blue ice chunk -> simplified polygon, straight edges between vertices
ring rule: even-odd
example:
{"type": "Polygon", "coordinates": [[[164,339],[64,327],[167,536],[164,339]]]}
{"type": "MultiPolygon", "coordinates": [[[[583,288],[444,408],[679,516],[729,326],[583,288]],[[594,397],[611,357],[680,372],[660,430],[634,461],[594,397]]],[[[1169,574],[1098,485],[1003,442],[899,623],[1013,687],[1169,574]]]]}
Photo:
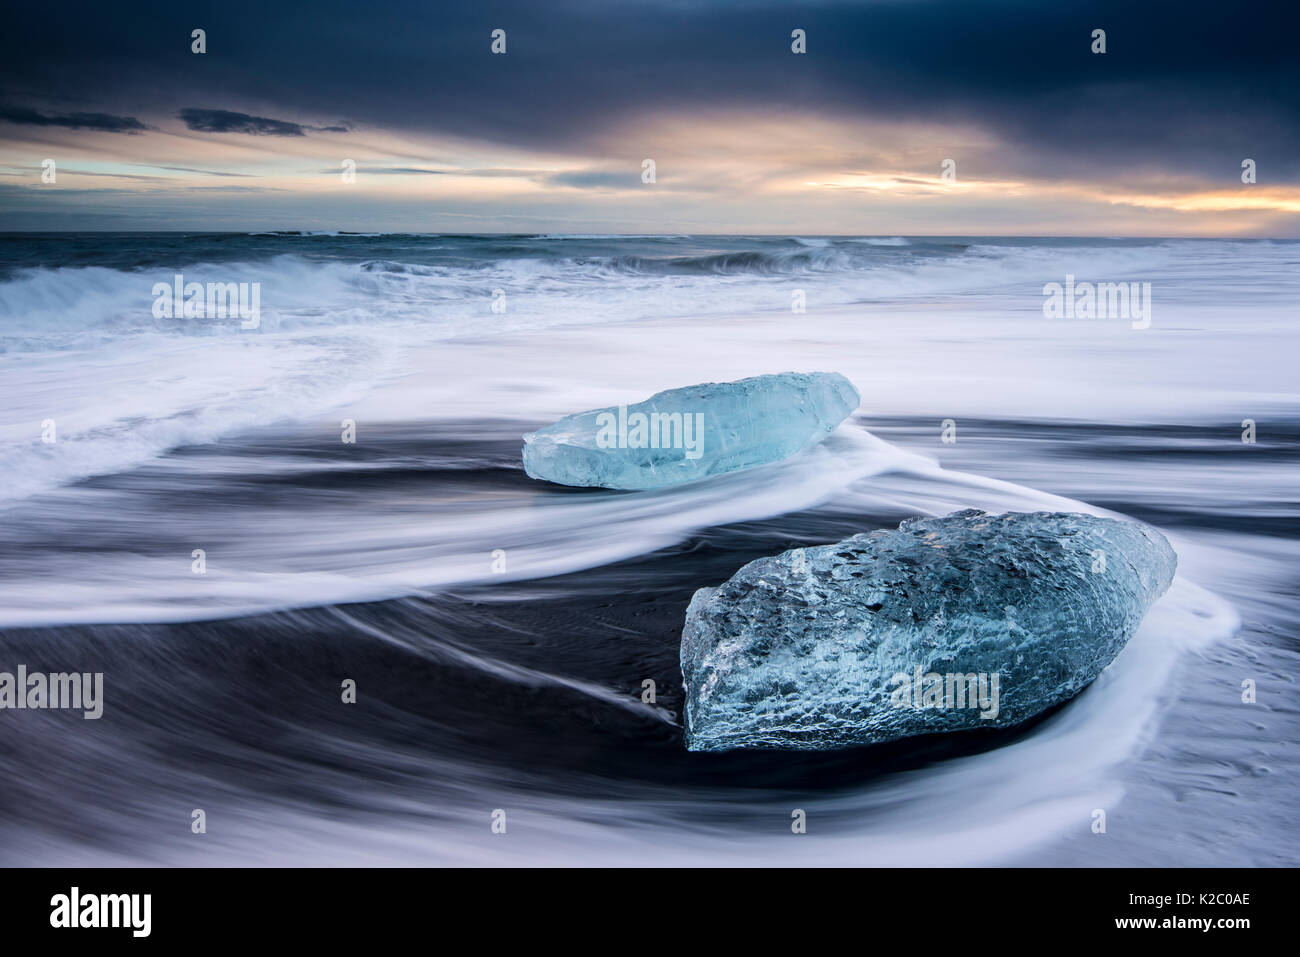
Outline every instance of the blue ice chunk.
{"type": "Polygon", "coordinates": [[[686,746],[695,752],[747,748],[829,750],[951,730],[1013,726],[1079,693],[1120,653],[1150,606],[1170,587],[1178,561],[1164,535],[1146,525],[1074,513],[987,513],[970,509],[939,518],[911,519],[894,528],[857,535],[837,544],[797,549],[749,563],[720,587],[697,590],[687,611],[680,653],[686,696],[686,746]]]}
{"type": "Polygon", "coordinates": [[[727,383],[708,383],[660,392],[638,404],[576,413],[524,436],[523,463],[528,476],[570,486],[595,486],[619,489],[654,489],[778,461],[792,455],[824,438],[859,406],[860,396],[849,381],[836,372],[766,374],[727,383]]]}

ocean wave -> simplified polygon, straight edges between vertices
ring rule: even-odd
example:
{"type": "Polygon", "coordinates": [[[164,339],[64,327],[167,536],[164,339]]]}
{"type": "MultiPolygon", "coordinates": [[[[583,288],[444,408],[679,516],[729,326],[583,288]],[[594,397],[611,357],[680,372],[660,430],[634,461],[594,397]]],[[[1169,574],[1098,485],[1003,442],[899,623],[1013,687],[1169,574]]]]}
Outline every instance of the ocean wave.
{"type": "Polygon", "coordinates": [[[271,230],[245,233],[245,235],[255,237],[304,238],[336,238],[343,237],[374,238],[386,236],[417,235],[421,234],[386,233],[382,232],[355,232],[336,230],[271,230]]]}
{"type": "Polygon", "coordinates": [[[567,234],[558,233],[554,234],[542,234],[526,237],[530,240],[547,241],[603,241],[648,240],[668,242],[691,239],[689,235],[659,234],[567,234]]]}
{"type": "MultiPolygon", "coordinates": [[[[1178,243],[1038,245],[871,238],[758,238],[721,248],[704,240],[594,241],[567,235],[581,249],[523,238],[478,237],[472,240],[349,243],[313,255],[268,247],[263,256],[240,256],[238,245],[219,244],[222,257],[116,268],[104,266],[16,266],[0,277],[0,350],[91,347],[102,340],[140,332],[208,336],[232,330],[217,323],[155,319],[151,312],[153,286],[182,272],[187,282],[258,282],[267,329],[388,322],[449,322],[460,329],[475,315],[479,332],[517,326],[483,311],[498,288],[508,297],[516,318],[533,327],[545,326],[561,312],[573,317],[577,299],[599,300],[610,321],[720,311],[719,307],[762,310],[788,307],[790,286],[777,294],[773,285],[783,282],[815,283],[817,302],[829,305],[1022,286],[1023,294],[1039,296],[1043,284],[1070,275],[1096,279],[1153,278],[1168,270],[1182,282],[1223,271],[1224,248],[1178,243]],[[713,282],[727,283],[724,299],[713,282]]],[[[1253,269],[1258,294],[1271,289],[1286,296],[1296,261],[1294,245],[1243,246],[1232,251],[1251,255],[1253,269]]],[[[1164,301],[1178,289],[1168,283],[1161,291],[1164,301]]]]}
{"type": "Polygon", "coordinates": [[[856,242],[876,246],[890,246],[894,247],[911,245],[911,241],[902,237],[867,237],[865,238],[853,238],[845,240],[847,242],[856,242]]]}
{"type": "MultiPolygon", "coordinates": [[[[1247,309],[1258,342],[1286,341],[1295,294],[1297,244],[1185,242],[1028,244],[1021,242],[927,240],[885,248],[835,237],[813,245],[776,237],[655,242],[530,243],[521,236],[510,254],[498,254],[501,237],[388,244],[374,240],[348,245],[348,256],[278,251],[254,259],[240,237],[219,237],[230,258],[115,268],[98,265],[17,268],[0,282],[0,436],[9,441],[4,462],[13,475],[0,499],[11,501],[93,475],[113,473],[190,442],[205,442],[302,412],[331,410],[421,366],[408,357],[440,352],[448,341],[502,341],[579,326],[608,349],[642,351],[657,334],[633,335],[637,323],[674,323],[665,344],[682,379],[646,383],[648,392],[717,375],[710,354],[734,356],[734,378],[764,370],[789,351],[785,337],[757,338],[790,318],[792,297],[803,290],[808,311],[797,324],[810,341],[854,343],[833,357],[847,371],[911,395],[921,380],[935,403],[970,408],[970,396],[954,394],[958,357],[1002,381],[1009,375],[1040,404],[1055,400],[1036,382],[1034,369],[1058,369],[1042,380],[1060,379],[1062,336],[1075,348],[1092,349],[1117,326],[1040,324],[1042,284],[1066,275],[1155,280],[1156,327],[1147,339],[1124,341],[1126,358],[1158,342],[1163,316],[1205,314],[1206,304],[1229,297],[1233,310],[1247,309]],[[157,318],[151,309],[154,284],[170,284],[179,271],[187,281],[259,283],[262,316],[256,330],[231,320],[157,318]],[[740,315],[755,317],[748,334],[755,342],[717,341],[740,315]],[[1013,335],[1028,363],[1007,369],[996,343],[1013,335]],[[918,305],[949,299],[963,311],[916,320],[918,305]],[[58,420],[61,445],[47,448],[34,437],[44,419],[58,420]]],[[[1219,394],[1180,379],[1159,390],[1138,390],[1144,367],[1088,401],[1122,419],[1127,406],[1178,418],[1180,407],[1205,407],[1219,394]]],[[[1286,349],[1265,349],[1248,362],[1254,390],[1246,405],[1260,415],[1289,401],[1273,371],[1286,349]]],[[[169,238],[98,243],[108,257],[128,249],[132,261],[176,257],[184,244],[169,238]]],[[[1242,384],[1244,339],[1215,344],[1213,361],[1242,384]]],[[[523,416],[580,409],[524,407],[508,392],[483,391],[484,401],[523,416]]],[[[505,350],[519,382],[540,376],[536,343],[520,354],[505,350]]],[[[384,415],[420,415],[409,396],[420,392],[409,378],[384,415]]],[[[587,370],[565,356],[550,356],[548,365],[580,378],[587,370]]],[[[981,402],[999,400],[1014,413],[1014,392],[980,389],[981,402]]]]}

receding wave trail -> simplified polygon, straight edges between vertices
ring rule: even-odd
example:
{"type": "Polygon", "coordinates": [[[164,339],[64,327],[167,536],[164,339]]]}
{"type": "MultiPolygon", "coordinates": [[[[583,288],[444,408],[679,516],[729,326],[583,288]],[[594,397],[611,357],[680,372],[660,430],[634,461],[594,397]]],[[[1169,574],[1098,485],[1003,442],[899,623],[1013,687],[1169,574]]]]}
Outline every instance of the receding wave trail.
{"type": "Polygon", "coordinates": [[[891,506],[915,513],[942,514],[972,505],[997,510],[1098,510],[1065,498],[946,470],[855,427],[844,427],[825,443],[783,463],[656,492],[636,494],[596,491],[574,494],[523,478],[516,462],[518,439],[509,423],[480,425],[480,442],[423,444],[423,451],[393,448],[386,460],[336,461],[284,454],[302,435],[267,436],[252,440],[263,454],[251,454],[237,443],[189,453],[84,489],[69,489],[12,513],[2,538],[23,560],[10,562],[0,586],[0,627],[126,621],[198,620],[327,603],[369,601],[465,585],[541,578],[617,562],[676,544],[699,529],[769,518],[834,502],[851,502],[869,516],[891,506]],[[343,498],[329,488],[378,470],[421,466],[445,477],[448,458],[458,458],[462,479],[429,482],[416,502],[404,486],[343,498]],[[177,574],[194,546],[212,556],[203,575],[177,574]],[[88,544],[72,553],[42,550],[38,543],[79,537],[88,544]],[[473,469],[507,477],[489,494],[479,493],[473,469]],[[37,585],[50,579],[64,582],[59,603],[52,606],[37,585]],[[883,488],[904,490],[896,501],[882,496],[872,481],[883,475],[883,488]],[[510,557],[504,570],[493,570],[492,554],[500,548],[510,557]],[[493,428],[497,438],[481,440],[493,428]]]}
{"type": "Polygon", "coordinates": [[[524,477],[518,465],[519,435],[506,423],[493,441],[482,441],[490,425],[482,424],[478,441],[449,449],[427,441],[419,456],[396,448],[386,462],[311,461],[279,454],[302,436],[263,437],[260,456],[215,447],[204,454],[188,454],[83,490],[68,490],[11,514],[3,539],[26,559],[11,564],[0,586],[0,626],[215,618],[306,605],[374,600],[476,583],[540,578],[616,562],[676,544],[695,530],[815,507],[862,478],[898,468],[912,456],[864,433],[850,430],[785,463],[659,492],[567,494],[524,477]],[[403,486],[343,497],[330,489],[348,481],[366,486],[368,472],[414,466],[428,468],[431,478],[417,499],[403,486]],[[188,566],[191,542],[211,556],[204,575],[178,574],[178,556],[188,566]],[[72,555],[40,550],[38,542],[80,536],[89,547],[72,555]],[[65,582],[57,606],[33,590],[34,583],[51,580],[65,582]],[[494,573],[491,553],[500,548],[510,556],[504,573],[494,573]],[[447,482],[445,457],[458,458],[461,474],[447,482]]]}
{"type": "MultiPolygon", "coordinates": [[[[626,855],[653,853],[654,863],[705,863],[725,852],[730,862],[759,864],[777,854],[783,862],[899,865],[988,863],[1016,856],[1072,828],[1087,827],[1094,809],[1120,807],[1124,790],[1113,771],[1147,742],[1158,720],[1166,681],[1181,655],[1232,635],[1239,623],[1230,606],[1180,575],[1127,648],[1094,686],[1027,736],[998,748],[876,778],[866,785],[810,794],[793,787],[748,792],[715,786],[681,790],[669,781],[630,789],[616,778],[588,782],[582,795],[519,772],[499,781],[465,755],[429,743],[423,756],[373,755],[370,760],[417,762],[407,773],[453,775],[464,792],[441,807],[437,823],[394,830],[347,821],[321,822],[290,806],[255,806],[239,816],[207,852],[220,862],[271,862],[258,848],[259,835],[280,834],[271,845],[306,863],[491,861],[499,850],[484,846],[474,808],[484,801],[509,805],[522,835],[501,863],[628,863],[626,855]],[[810,829],[806,845],[749,831],[738,841],[738,822],[760,820],[792,802],[826,827],[810,829]]],[[[338,541],[335,557],[352,575],[388,574],[368,597],[392,593],[436,581],[423,548],[454,547],[457,540],[488,542],[512,529],[529,543],[506,552],[523,556],[511,579],[476,590],[477,601],[491,607],[531,601],[528,579],[608,564],[661,548],[709,526],[766,520],[799,527],[782,516],[936,514],[967,506],[1003,510],[1066,509],[1105,513],[1080,501],[941,467],[929,457],[901,449],[848,425],[823,447],[784,463],[660,493],[551,493],[522,507],[539,517],[526,533],[515,514],[491,529],[453,531],[426,502],[407,509],[381,528],[372,526],[393,503],[380,499],[353,520],[360,537],[338,541]],[[377,562],[366,547],[380,541],[395,551],[377,562]]],[[[629,688],[505,660],[476,647],[472,629],[456,640],[442,636],[436,613],[398,606],[376,618],[366,605],[334,610],[358,641],[372,640],[510,685],[575,692],[602,706],[663,722],[673,719],[662,707],[646,711],[629,688]]],[[[131,583],[141,572],[129,559],[119,564],[111,554],[87,554],[83,568],[58,570],[65,581],[100,567],[101,602],[123,590],[124,619],[207,614],[185,575],[131,583]]],[[[230,550],[266,520],[252,514],[210,553],[237,567],[282,547],[281,558],[307,559],[324,545],[308,528],[347,529],[347,516],[312,513],[320,504],[296,496],[295,521],[273,524],[244,555],[230,550]]],[[[480,548],[454,555],[444,586],[487,582],[486,557],[480,548]]],[[[274,577],[276,606],[332,601],[287,571],[274,577]]],[[[223,601],[259,589],[263,572],[231,573],[218,591],[223,601]]],[[[496,504],[518,483],[498,469],[488,499],[496,504]]],[[[185,860],[184,846],[163,844],[152,852],[163,860],[185,860]]],[[[307,489],[320,483],[300,468],[287,473],[307,489]]],[[[383,804],[383,796],[352,794],[359,807],[383,804]]],[[[1180,557],[1203,547],[1175,535],[1180,557]]],[[[474,458],[463,449],[445,450],[464,467],[474,458]]],[[[359,598],[337,581],[333,601],[359,598]]],[[[218,468],[213,472],[240,486],[238,477],[218,468]]],[[[563,585],[550,585],[548,597],[564,596],[563,585]]],[[[490,449],[477,456],[480,467],[497,453],[490,449]]],[[[59,619],[78,620],[78,612],[61,609],[59,619]]],[[[480,480],[453,488],[461,497],[480,480]]],[[[160,518],[170,511],[155,499],[160,518]]]]}

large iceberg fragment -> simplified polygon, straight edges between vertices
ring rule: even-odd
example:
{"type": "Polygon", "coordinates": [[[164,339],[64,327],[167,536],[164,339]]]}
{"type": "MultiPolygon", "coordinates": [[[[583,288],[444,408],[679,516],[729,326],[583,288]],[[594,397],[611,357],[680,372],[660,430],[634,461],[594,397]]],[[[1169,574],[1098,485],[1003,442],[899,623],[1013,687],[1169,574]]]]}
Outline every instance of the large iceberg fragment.
{"type": "Polygon", "coordinates": [[[881,742],[931,732],[1014,725],[1080,692],[1117,656],[1152,605],[1172,583],[1177,559],[1165,537],[1146,525],[1072,513],[1013,513],[996,515],[970,509],[941,518],[911,519],[892,529],[857,535],[837,544],[797,549],[749,563],[720,587],[697,590],[688,608],[680,653],[686,696],[686,746],[697,751],[760,748],[823,750],[881,742]]]}
{"type": "Polygon", "coordinates": [[[524,437],[523,462],[528,476],[570,486],[595,486],[620,489],[653,489],[781,460],[824,438],[858,407],[860,396],[848,380],[838,372],[768,374],[728,383],[708,383],[660,392],[638,404],[575,413],[524,437]]]}

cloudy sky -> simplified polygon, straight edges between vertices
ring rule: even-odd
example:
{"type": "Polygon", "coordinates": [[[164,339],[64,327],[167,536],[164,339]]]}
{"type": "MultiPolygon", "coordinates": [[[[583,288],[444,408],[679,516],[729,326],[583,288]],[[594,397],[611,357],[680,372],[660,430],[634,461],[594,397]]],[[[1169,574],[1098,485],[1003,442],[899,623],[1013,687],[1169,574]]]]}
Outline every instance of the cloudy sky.
{"type": "Polygon", "coordinates": [[[1300,5],[1290,0],[1241,5],[1093,0],[880,0],[809,3],[569,0],[446,3],[318,0],[296,5],[224,0],[218,3],[10,5],[0,37],[0,229],[318,229],[477,232],[584,232],[1300,236],[1300,5]],[[491,53],[494,29],[506,30],[506,54],[491,53]],[[206,30],[206,53],[191,53],[193,30],[206,30]],[[790,50],[795,29],[806,31],[806,55],[790,50]],[[1255,160],[1257,183],[1242,183],[1244,159],[1255,160]],[[1095,29],[1106,30],[1106,53],[1092,53],[1095,29]],[[655,162],[656,183],[641,182],[645,159],[655,162]],[[55,160],[56,182],[41,182],[46,159],[55,160]],[[345,160],[355,161],[355,183],[341,176],[345,160]],[[956,180],[940,176],[950,158],[956,180]]]}

